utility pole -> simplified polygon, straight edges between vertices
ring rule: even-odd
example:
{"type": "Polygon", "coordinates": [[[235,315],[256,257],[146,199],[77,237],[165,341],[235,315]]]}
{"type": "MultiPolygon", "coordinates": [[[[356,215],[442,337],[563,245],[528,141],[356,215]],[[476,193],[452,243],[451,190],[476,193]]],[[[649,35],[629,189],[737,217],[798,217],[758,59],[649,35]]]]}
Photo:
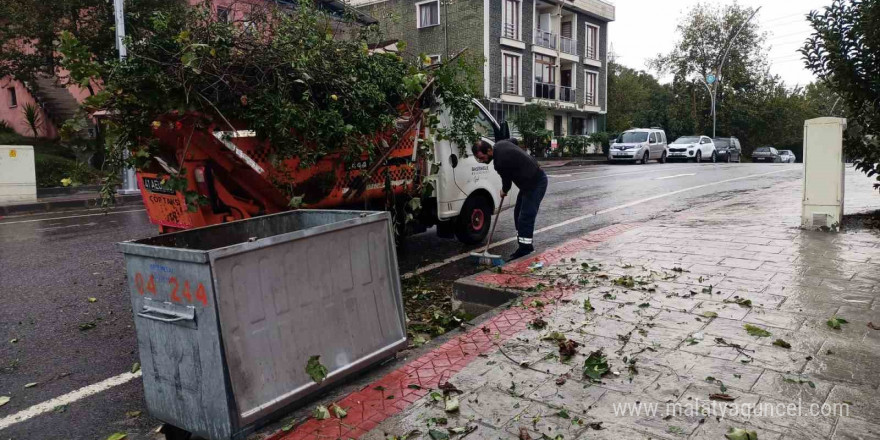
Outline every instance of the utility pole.
{"type": "Polygon", "coordinates": [[[721,76],[722,70],[732,44],[744,28],[758,12],[762,7],[758,7],[739,27],[728,42],[724,50],[723,54],[716,67],[714,72],[702,77],[701,80],[709,92],[711,104],[711,110],[713,121],[713,125],[712,138],[716,137],[716,100],[718,85],[721,81],[721,76]]]}
{"type": "MultiPolygon", "coordinates": [[[[124,0],[114,0],[114,11],[116,34],[116,43],[119,55],[120,62],[125,59],[127,55],[127,49],[124,42],[125,34],[124,11],[124,0]]],[[[123,182],[121,187],[117,192],[120,194],[134,194],[139,192],[136,180],[135,170],[130,167],[122,170],[122,178],[123,182]]],[[[130,154],[126,148],[123,153],[124,157],[128,158],[130,154]]]]}

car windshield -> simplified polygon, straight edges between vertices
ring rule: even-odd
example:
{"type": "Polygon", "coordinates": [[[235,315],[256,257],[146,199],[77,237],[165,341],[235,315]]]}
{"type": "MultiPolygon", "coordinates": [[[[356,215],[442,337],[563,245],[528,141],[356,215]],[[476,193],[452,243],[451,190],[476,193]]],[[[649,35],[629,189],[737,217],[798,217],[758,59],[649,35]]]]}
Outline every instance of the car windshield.
{"type": "Polygon", "coordinates": [[[780,151],[780,154],[785,155],[792,155],[793,153],[791,151],[787,150],[784,150],[780,151]]]}
{"type": "Polygon", "coordinates": [[[700,139],[699,137],[680,137],[673,142],[673,144],[690,144],[699,143],[700,139]]]}
{"type": "Polygon", "coordinates": [[[755,152],[770,152],[770,148],[768,147],[760,147],[755,150],[755,152]]]}
{"type": "Polygon", "coordinates": [[[714,143],[716,146],[717,147],[729,147],[729,140],[725,139],[714,139],[714,143]]]}
{"type": "Polygon", "coordinates": [[[648,137],[648,132],[625,132],[620,135],[616,143],[642,143],[647,141],[648,137]]]}

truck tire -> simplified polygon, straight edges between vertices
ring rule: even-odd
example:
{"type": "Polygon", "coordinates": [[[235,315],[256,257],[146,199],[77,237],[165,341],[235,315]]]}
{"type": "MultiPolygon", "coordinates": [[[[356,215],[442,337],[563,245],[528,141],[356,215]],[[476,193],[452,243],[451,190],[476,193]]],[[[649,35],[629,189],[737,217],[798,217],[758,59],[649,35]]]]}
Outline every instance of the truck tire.
{"type": "Polygon", "coordinates": [[[492,203],[487,201],[485,197],[471,195],[465,202],[459,215],[456,220],[456,227],[455,234],[459,241],[466,244],[476,244],[482,242],[486,237],[491,226],[492,216],[493,212],[492,203]]]}
{"type": "Polygon", "coordinates": [[[164,434],[165,440],[189,440],[192,438],[192,434],[187,431],[169,424],[165,424],[161,429],[161,433],[164,434]]]}

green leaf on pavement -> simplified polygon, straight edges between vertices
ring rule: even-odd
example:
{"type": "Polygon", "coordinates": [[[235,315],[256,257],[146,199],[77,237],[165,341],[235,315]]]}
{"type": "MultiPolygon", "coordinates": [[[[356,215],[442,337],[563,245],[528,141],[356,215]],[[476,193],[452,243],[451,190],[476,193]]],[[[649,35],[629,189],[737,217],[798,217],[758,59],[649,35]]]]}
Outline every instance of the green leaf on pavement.
{"type": "Polygon", "coordinates": [[[135,418],[139,417],[142,413],[142,411],[136,410],[134,411],[130,411],[126,412],[126,416],[129,418],[135,418]]]}
{"type": "Polygon", "coordinates": [[[439,401],[443,400],[443,398],[442,393],[441,393],[437,391],[431,391],[429,395],[432,400],[435,401],[439,401]]]}
{"type": "Polygon", "coordinates": [[[650,304],[647,302],[646,302],[638,305],[639,308],[646,308],[650,307],[650,304]]]}
{"type": "Polygon", "coordinates": [[[772,336],[770,332],[757,326],[750,324],[746,324],[744,327],[748,334],[752,336],[761,337],[767,337],[772,336]]]}
{"type": "Polygon", "coordinates": [[[785,349],[789,349],[791,348],[791,344],[782,339],[777,339],[771,344],[785,349]]]}
{"type": "Polygon", "coordinates": [[[12,399],[8,396],[0,396],[0,407],[1,407],[10,401],[12,399]]]}
{"type": "Polygon", "coordinates": [[[28,383],[24,385],[24,388],[30,388],[34,387],[39,384],[36,382],[31,382],[33,383],[28,383]]]}
{"type": "Polygon", "coordinates": [[[433,440],[446,440],[450,439],[449,434],[443,431],[432,429],[430,429],[428,433],[430,438],[433,440]]]}
{"type": "Polygon", "coordinates": [[[318,405],[314,410],[312,414],[314,418],[318,420],[322,420],[329,419],[330,415],[329,411],[326,406],[318,405]]]}
{"type": "Polygon", "coordinates": [[[564,334],[561,333],[557,331],[553,331],[548,334],[544,336],[541,338],[542,340],[555,341],[564,341],[567,339],[564,334]]]}
{"type": "Polygon", "coordinates": [[[317,383],[321,383],[326,377],[328,372],[327,368],[320,363],[320,355],[315,355],[310,357],[305,368],[305,370],[312,380],[317,383]]]}
{"type": "Polygon", "coordinates": [[[141,367],[139,362],[136,362],[132,364],[130,371],[133,374],[138,372],[139,370],[140,372],[141,367]]]}
{"type": "Polygon", "coordinates": [[[79,325],[79,330],[82,331],[86,331],[94,328],[97,326],[96,322],[92,321],[88,321],[90,322],[86,322],[79,325]]]}
{"type": "Polygon", "coordinates": [[[593,381],[599,381],[601,377],[609,372],[610,368],[607,362],[607,358],[600,349],[591,353],[585,361],[583,369],[583,375],[590,378],[593,381]]]}
{"type": "Polygon", "coordinates": [[[89,303],[93,303],[97,302],[97,298],[93,297],[89,297],[88,300],[89,303]]]}
{"type": "Polygon", "coordinates": [[[592,306],[589,298],[585,299],[584,298],[583,307],[586,312],[592,312],[594,311],[594,307],[592,306]]]}
{"type": "Polygon", "coordinates": [[[459,410],[459,400],[457,396],[451,395],[453,396],[447,396],[445,402],[445,412],[455,412],[459,410]]]}
{"type": "Polygon", "coordinates": [[[569,413],[564,409],[563,409],[556,413],[557,417],[558,416],[565,419],[569,419],[571,418],[569,413]]]}
{"type": "Polygon", "coordinates": [[[412,340],[412,345],[417,348],[423,345],[427,342],[427,340],[424,336],[420,335],[416,335],[412,340]]]}
{"type": "Polygon", "coordinates": [[[296,426],[296,420],[291,420],[281,428],[283,432],[287,432],[293,429],[294,426],[296,426]]]}
{"type": "Polygon", "coordinates": [[[843,318],[837,317],[833,317],[827,321],[827,325],[833,329],[838,330],[842,329],[841,328],[841,324],[844,324],[849,322],[843,318]]]}
{"type": "Polygon", "coordinates": [[[347,411],[346,411],[342,408],[336,404],[333,404],[332,407],[333,411],[337,418],[341,419],[346,417],[347,415],[347,411]]]}
{"type": "Polygon", "coordinates": [[[708,318],[714,318],[718,317],[718,313],[713,311],[707,311],[702,313],[702,316],[708,318]]]}
{"type": "Polygon", "coordinates": [[[122,440],[127,438],[127,433],[117,432],[115,433],[110,435],[106,440],[122,440]]]}
{"type": "Polygon", "coordinates": [[[731,427],[729,431],[724,437],[728,440],[758,440],[758,436],[756,431],[748,431],[744,429],[731,427]]]}

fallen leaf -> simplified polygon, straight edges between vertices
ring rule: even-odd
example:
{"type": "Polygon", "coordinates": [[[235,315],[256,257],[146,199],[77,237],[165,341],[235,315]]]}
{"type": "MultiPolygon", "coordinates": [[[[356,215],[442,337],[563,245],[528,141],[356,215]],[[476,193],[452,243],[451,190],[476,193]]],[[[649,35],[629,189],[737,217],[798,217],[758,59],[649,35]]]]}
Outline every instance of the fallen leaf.
{"type": "Polygon", "coordinates": [[[718,313],[717,313],[713,311],[705,311],[707,312],[703,312],[702,315],[703,316],[707,318],[714,318],[718,317],[718,313]]]}
{"type": "Polygon", "coordinates": [[[410,389],[414,389],[419,390],[423,388],[420,385],[416,384],[410,384],[406,387],[410,389]]]}
{"type": "Polygon", "coordinates": [[[606,428],[602,427],[603,422],[592,422],[588,424],[589,427],[594,430],[601,430],[606,428]]]}
{"type": "Polygon", "coordinates": [[[337,418],[341,419],[346,417],[347,415],[347,411],[346,411],[342,408],[336,404],[334,403],[332,406],[333,411],[337,418]]]}
{"type": "Polygon", "coordinates": [[[140,371],[141,367],[139,362],[134,362],[136,363],[133,363],[130,369],[130,372],[133,374],[139,371],[140,371]]]}
{"type": "Polygon", "coordinates": [[[734,401],[736,398],[724,393],[715,393],[709,395],[710,400],[727,401],[734,401]]]}
{"type": "Polygon", "coordinates": [[[88,300],[89,303],[93,303],[97,302],[97,298],[93,297],[89,297],[88,300]]]}
{"type": "Polygon", "coordinates": [[[789,343],[782,339],[777,339],[771,344],[785,349],[789,349],[792,347],[789,343]]]}
{"type": "Polygon", "coordinates": [[[875,330],[880,330],[880,326],[873,324],[873,322],[869,322],[867,325],[870,329],[875,330]]]}
{"type": "Polygon", "coordinates": [[[423,345],[427,342],[427,339],[423,336],[421,335],[417,335],[412,339],[412,343],[413,347],[419,347],[423,345]]]}
{"type": "Polygon", "coordinates": [[[317,383],[320,383],[324,381],[326,377],[328,372],[327,368],[320,363],[320,355],[315,355],[310,357],[305,368],[305,370],[312,380],[317,383]]]}
{"type": "Polygon", "coordinates": [[[110,435],[106,440],[122,440],[127,438],[127,433],[117,432],[115,433],[110,435]]]}
{"type": "Polygon", "coordinates": [[[609,365],[608,365],[606,356],[603,353],[601,348],[599,350],[592,352],[585,361],[583,368],[583,375],[590,378],[593,381],[598,382],[602,376],[608,373],[610,369],[609,365]]]}
{"type": "Polygon", "coordinates": [[[24,385],[24,388],[30,388],[34,387],[39,383],[35,382],[31,382],[33,383],[28,383],[24,385]]]}
{"type": "Polygon", "coordinates": [[[430,438],[433,440],[447,440],[450,438],[448,434],[446,432],[433,429],[430,429],[428,433],[430,438]]]}
{"type": "Polygon", "coordinates": [[[459,410],[459,401],[457,396],[447,396],[445,402],[445,412],[455,412],[459,410]]]}
{"type": "Polygon", "coordinates": [[[129,411],[125,413],[128,418],[135,418],[139,417],[142,413],[141,411],[129,411]]]}
{"type": "Polygon", "coordinates": [[[527,428],[523,427],[520,427],[519,434],[519,440],[532,440],[527,428]]]}
{"type": "Polygon", "coordinates": [[[561,333],[557,331],[553,331],[548,334],[544,336],[541,338],[542,340],[555,341],[564,341],[567,339],[564,334],[561,333]]]}
{"type": "Polygon", "coordinates": [[[592,312],[595,310],[590,301],[588,297],[587,299],[584,299],[583,305],[583,309],[587,312],[592,312]]]}
{"type": "Polygon", "coordinates": [[[650,304],[646,302],[638,305],[639,308],[646,308],[650,307],[650,304]]]}
{"type": "Polygon", "coordinates": [[[451,383],[447,381],[438,386],[438,388],[444,392],[444,394],[447,394],[455,392],[456,393],[461,393],[463,392],[456,387],[456,386],[451,383]]]}
{"type": "Polygon", "coordinates": [[[93,321],[88,321],[90,322],[86,322],[79,325],[79,330],[82,331],[86,331],[95,328],[97,324],[93,321]]]}
{"type": "Polygon", "coordinates": [[[67,411],[68,405],[64,404],[65,405],[59,405],[53,408],[53,411],[56,413],[63,413],[67,411]]]}
{"type": "Polygon", "coordinates": [[[565,419],[569,419],[571,418],[569,413],[564,409],[563,409],[556,413],[557,416],[562,418],[565,419]]]}
{"type": "Polygon", "coordinates": [[[761,337],[767,337],[772,336],[770,332],[760,327],[750,324],[746,324],[744,327],[748,334],[752,336],[761,337]]]}
{"type": "Polygon", "coordinates": [[[580,345],[575,341],[569,339],[565,341],[559,341],[558,345],[560,360],[565,361],[569,359],[577,353],[577,347],[580,345]]]}
{"type": "Polygon", "coordinates": [[[833,317],[827,321],[826,324],[833,329],[838,330],[842,329],[841,328],[841,324],[844,324],[849,322],[843,318],[837,317],[833,317]]]}
{"type": "Polygon", "coordinates": [[[432,391],[429,395],[433,401],[439,401],[443,400],[443,396],[442,393],[436,391],[432,391]]]}
{"type": "Polygon", "coordinates": [[[537,317],[528,323],[528,327],[532,329],[539,330],[543,329],[547,326],[547,322],[540,317],[537,317]]]}
{"type": "Polygon", "coordinates": [[[756,431],[748,431],[744,429],[731,427],[729,431],[724,437],[728,440],[758,440],[758,436],[756,431]]]}
{"type": "Polygon", "coordinates": [[[559,377],[555,380],[555,384],[558,386],[564,385],[566,383],[567,379],[564,377],[559,377]]]}
{"type": "Polygon", "coordinates": [[[322,420],[329,419],[330,415],[329,411],[327,407],[322,405],[318,405],[314,410],[312,414],[314,418],[318,420],[322,420]]]}
{"type": "Polygon", "coordinates": [[[1,407],[9,402],[12,399],[8,396],[0,396],[0,407],[1,407]]]}
{"type": "Polygon", "coordinates": [[[283,432],[287,432],[293,429],[294,426],[296,426],[296,420],[291,420],[281,428],[283,432]]]}

